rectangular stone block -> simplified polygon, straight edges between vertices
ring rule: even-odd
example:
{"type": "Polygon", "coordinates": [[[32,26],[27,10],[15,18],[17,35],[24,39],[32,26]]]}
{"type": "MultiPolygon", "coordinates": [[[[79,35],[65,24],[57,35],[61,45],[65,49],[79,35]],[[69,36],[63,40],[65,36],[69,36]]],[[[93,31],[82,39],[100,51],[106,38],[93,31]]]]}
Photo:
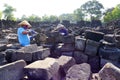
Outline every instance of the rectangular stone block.
{"type": "Polygon", "coordinates": [[[26,75],[27,73],[28,79],[33,80],[48,80],[52,79],[53,80],[54,75],[56,75],[58,73],[59,69],[59,65],[57,61],[55,60],[57,59],[51,58],[47,58],[43,60],[39,60],[32,63],[28,65],[24,68],[26,75]]]}
{"type": "Polygon", "coordinates": [[[73,56],[77,64],[86,63],[87,63],[88,60],[88,56],[83,53],[85,52],[79,51],[74,51],[74,52],[73,56]]]}
{"type": "Polygon", "coordinates": [[[120,59],[120,49],[119,49],[115,47],[111,48],[100,48],[99,51],[99,55],[103,58],[109,60],[115,61],[119,61],[120,59]]]}
{"type": "Polygon", "coordinates": [[[120,68],[120,63],[118,61],[110,60],[102,58],[99,60],[101,60],[100,63],[101,68],[102,67],[107,63],[111,63],[120,68]]]}
{"type": "Polygon", "coordinates": [[[60,58],[59,56],[58,62],[60,66],[61,70],[61,74],[63,75],[64,73],[64,77],[65,76],[67,72],[70,67],[76,64],[75,61],[76,60],[72,57],[68,56],[61,56],[60,58]]]}
{"type": "Polygon", "coordinates": [[[75,42],[75,38],[74,35],[70,34],[71,35],[64,36],[63,43],[74,43],[75,42]]]}
{"type": "Polygon", "coordinates": [[[75,40],[75,49],[78,50],[84,51],[86,43],[86,39],[84,38],[76,37],[75,40]]]}
{"type": "Polygon", "coordinates": [[[38,47],[37,44],[32,44],[21,48],[20,50],[24,51],[26,53],[30,53],[36,51],[37,51],[38,47]]]}
{"type": "Polygon", "coordinates": [[[72,57],[73,55],[73,51],[67,51],[65,52],[61,52],[61,55],[70,56],[72,57]]]}
{"type": "Polygon", "coordinates": [[[22,79],[25,75],[23,69],[26,65],[26,64],[24,60],[21,60],[8,64],[1,66],[0,67],[0,80],[18,80],[22,79]]]}
{"type": "Polygon", "coordinates": [[[41,49],[40,49],[36,51],[35,50],[32,54],[32,61],[40,60],[44,59],[50,55],[50,49],[48,48],[43,48],[41,49]]]}
{"type": "Polygon", "coordinates": [[[23,51],[20,50],[16,51],[16,53],[12,55],[12,59],[13,57],[12,61],[13,59],[14,61],[22,59],[26,61],[32,61],[32,52],[27,53],[29,52],[25,52],[23,51]]]}
{"type": "Polygon", "coordinates": [[[71,44],[72,43],[69,44],[67,43],[63,45],[62,44],[61,51],[74,51],[75,48],[73,43],[71,44]]]}
{"type": "Polygon", "coordinates": [[[99,45],[100,43],[95,41],[89,40],[88,39],[86,43],[85,54],[86,54],[90,56],[96,56],[98,51],[99,45]]]}
{"type": "Polygon", "coordinates": [[[99,71],[99,75],[101,79],[102,80],[119,80],[120,78],[120,69],[111,63],[106,63],[108,64],[105,64],[103,68],[99,71]]]}
{"type": "Polygon", "coordinates": [[[74,65],[67,71],[67,72],[65,80],[91,80],[91,72],[90,65],[86,63],[82,63],[84,64],[74,65]]]}

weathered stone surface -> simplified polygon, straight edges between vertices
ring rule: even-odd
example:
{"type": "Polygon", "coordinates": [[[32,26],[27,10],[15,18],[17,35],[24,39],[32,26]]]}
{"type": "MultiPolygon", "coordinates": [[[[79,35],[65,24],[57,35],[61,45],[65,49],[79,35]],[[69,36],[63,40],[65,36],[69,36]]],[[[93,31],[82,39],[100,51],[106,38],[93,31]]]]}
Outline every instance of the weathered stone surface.
{"type": "Polygon", "coordinates": [[[60,66],[60,71],[63,76],[65,76],[68,70],[71,66],[75,65],[75,61],[73,57],[63,56],[61,56],[58,60],[58,62],[60,66]]]}
{"type": "Polygon", "coordinates": [[[7,49],[20,49],[21,47],[22,46],[18,43],[13,43],[15,44],[7,44],[7,49]]]}
{"type": "Polygon", "coordinates": [[[115,47],[113,48],[106,49],[102,48],[99,49],[99,53],[102,58],[114,61],[119,61],[120,57],[120,49],[119,49],[115,47]]]}
{"type": "Polygon", "coordinates": [[[69,56],[73,56],[73,51],[68,51],[64,52],[61,52],[62,55],[69,56]]]}
{"type": "Polygon", "coordinates": [[[29,62],[41,59],[43,59],[49,56],[50,55],[50,51],[49,48],[44,48],[40,46],[39,47],[35,44],[36,45],[27,46],[20,49],[16,50],[16,53],[12,55],[12,59],[13,61],[22,59],[29,62]]]}
{"type": "Polygon", "coordinates": [[[8,39],[8,43],[14,43],[18,42],[17,36],[18,35],[14,33],[10,33],[4,38],[8,39]]]}
{"type": "Polygon", "coordinates": [[[25,70],[25,72],[30,80],[46,80],[55,79],[52,77],[56,77],[54,76],[58,73],[59,67],[59,65],[57,61],[55,60],[57,59],[51,58],[47,58],[43,60],[39,60],[32,63],[28,65],[24,68],[25,70]]]}
{"type": "Polygon", "coordinates": [[[109,63],[105,64],[105,66],[99,71],[99,75],[101,79],[102,80],[120,80],[120,69],[112,64],[113,63],[109,63]]]}
{"type": "Polygon", "coordinates": [[[89,57],[88,62],[90,65],[91,66],[91,70],[93,73],[97,73],[100,69],[100,57],[99,56],[95,56],[93,57],[89,57]]]}
{"type": "Polygon", "coordinates": [[[40,60],[44,59],[50,55],[50,49],[48,48],[41,48],[43,49],[38,49],[38,50],[33,52],[32,55],[32,61],[40,60]]]}
{"type": "Polygon", "coordinates": [[[4,64],[5,60],[5,52],[0,52],[0,64],[4,64]]]}
{"type": "Polygon", "coordinates": [[[30,53],[38,50],[38,48],[37,44],[32,44],[21,48],[20,50],[24,51],[26,53],[30,53]]]}
{"type": "Polygon", "coordinates": [[[74,51],[74,52],[73,56],[76,61],[77,64],[86,63],[87,63],[88,59],[88,56],[83,53],[85,52],[79,51],[74,51]]]}
{"type": "Polygon", "coordinates": [[[88,39],[99,42],[102,38],[103,40],[104,34],[104,33],[96,31],[86,30],[85,33],[85,38],[88,39]]]}
{"type": "Polygon", "coordinates": [[[61,56],[61,47],[63,46],[58,45],[56,48],[56,50],[55,48],[53,53],[51,53],[51,57],[57,58],[61,56]]]}
{"type": "Polygon", "coordinates": [[[24,76],[23,68],[27,65],[26,64],[24,60],[21,60],[8,64],[1,66],[0,67],[0,80],[19,80],[23,78],[24,76]]]}
{"type": "Polygon", "coordinates": [[[78,50],[84,51],[85,47],[86,39],[78,37],[76,37],[75,40],[75,49],[78,50]]]}
{"type": "Polygon", "coordinates": [[[32,52],[25,52],[21,50],[17,50],[15,54],[12,55],[12,60],[14,61],[22,59],[26,61],[32,61],[32,52]]]}
{"type": "Polygon", "coordinates": [[[7,49],[6,51],[5,49],[6,56],[7,57],[5,57],[8,63],[12,62],[13,60],[14,62],[14,58],[12,61],[12,57],[15,53],[16,55],[16,50],[14,49],[7,49]]]}
{"type": "Polygon", "coordinates": [[[64,36],[63,43],[74,43],[75,41],[75,39],[74,35],[70,34],[66,36],[64,36]]]}
{"type": "Polygon", "coordinates": [[[105,36],[104,34],[104,40],[112,43],[113,41],[114,43],[114,37],[113,39],[114,35],[110,34],[106,34],[105,36]]]}
{"type": "Polygon", "coordinates": [[[82,63],[84,64],[75,65],[70,68],[67,73],[66,78],[65,80],[90,80],[91,76],[91,74],[90,65],[86,63],[82,63]]]}
{"type": "Polygon", "coordinates": [[[7,46],[6,48],[6,44],[0,44],[0,51],[2,51],[6,50],[7,46]]]}
{"type": "Polygon", "coordinates": [[[101,60],[100,63],[101,68],[102,67],[107,63],[111,63],[120,68],[120,63],[118,61],[110,60],[102,58],[99,60],[101,60]]]}
{"type": "Polygon", "coordinates": [[[67,43],[65,44],[63,44],[61,48],[61,51],[74,51],[74,47],[75,49],[73,42],[72,44],[70,43],[71,44],[67,43]]]}
{"type": "Polygon", "coordinates": [[[85,55],[86,54],[90,56],[96,56],[97,54],[98,49],[99,45],[99,42],[96,42],[91,40],[87,40],[85,51],[85,55]]]}

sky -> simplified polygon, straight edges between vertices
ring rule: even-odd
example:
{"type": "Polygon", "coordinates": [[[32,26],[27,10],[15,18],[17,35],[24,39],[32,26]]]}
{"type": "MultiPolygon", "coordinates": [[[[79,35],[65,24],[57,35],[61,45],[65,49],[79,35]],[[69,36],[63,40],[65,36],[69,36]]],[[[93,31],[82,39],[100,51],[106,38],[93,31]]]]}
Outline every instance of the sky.
{"type": "MultiPolygon", "coordinates": [[[[22,15],[30,16],[30,15],[34,14],[41,17],[45,15],[54,15],[58,16],[64,13],[73,13],[73,11],[80,7],[83,4],[88,1],[91,1],[89,0],[0,0],[0,11],[3,11],[4,9],[4,5],[5,3],[13,7],[14,8],[16,8],[16,12],[14,12],[15,17],[19,18],[23,16],[22,15]]],[[[103,5],[105,9],[109,8],[114,7],[118,4],[120,4],[120,0],[96,0],[98,1],[103,4],[103,5]]]]}

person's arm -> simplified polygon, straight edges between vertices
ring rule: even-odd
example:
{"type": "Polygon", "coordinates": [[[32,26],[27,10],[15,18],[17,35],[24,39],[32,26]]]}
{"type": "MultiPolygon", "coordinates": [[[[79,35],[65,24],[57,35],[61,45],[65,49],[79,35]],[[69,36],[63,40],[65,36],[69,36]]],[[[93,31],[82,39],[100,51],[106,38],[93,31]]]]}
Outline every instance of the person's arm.
{"type": "Polygon", "coordinates": [[[26,30],[21,33],[23,34],[29,34],[29,31],[26,30]]]}

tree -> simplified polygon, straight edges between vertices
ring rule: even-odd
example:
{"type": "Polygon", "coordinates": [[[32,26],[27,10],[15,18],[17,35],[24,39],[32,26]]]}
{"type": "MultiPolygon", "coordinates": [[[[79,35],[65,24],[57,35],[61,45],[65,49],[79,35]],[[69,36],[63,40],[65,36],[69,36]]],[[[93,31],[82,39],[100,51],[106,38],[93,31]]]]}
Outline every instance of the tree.
{"type": "Polygon", "coordinates": [[[49,18],[51,22],[58,21],[58,17],[53,15],[52,14],[49,18]]]}
{"type": "Polygon", "coordinates": [[[32,14],[32,15],[28,17],[28,21],[39,22],[41,21],[41,18],[39,16],[32,14]]]}
{"type": "Polygon", "coordinates": [[[104,22],[108,22],[113,20],[113,16],[111,12],[108,12],[104,17],[104,22]]]}
{"type": "Polygon", "coordinates": [[[23,16],[19,19],[17,20],[24,21],[22,20],[27,20],[29,19],[25,16],[27,15],[21,15],[23,16]]]}
{"type": "Polygon", "coordinates": [[[84,20],[85,15],[79,7],[78,10],[77,8],[74,12],[74,17],[76,21],[84,20]]]}
{"type": "Polygon", "coordinates": [[[64,20],[75,21],[74,14],[63,14],[59,16],[60,21],[64,20]]]}
{"type": "Polygon", "coordinates": [[[89,1],[82,5],[81,8],[84,13],[88,16],[90,16],[91,20],[94,18],[99,19],[101,18],[102,14],[102,9],[104,9],[103,5],[97,1],[95,0],[91,0],[93,1],[89,1]]]}
{"type": "Polygon", "coordinates": [[[44,15],[43,17],[42,15],[42,21],[44,21],[53,22],[58,20],[58,17],[53,15],[47,16],[48,15],[44,15]]]}
{"type": "Polygon", "coordinates": [[[108,8],[108,9],[104,11],[103,15],[107,15],[107,13],[112,12],[114,9],[114,7],[110,8],[108,8]]]}
{"type": "Polygon", "coordinates": [[[112,12],[113,18],[114,20],[119,19],[120,19],[120,3],[119,6],[118,4],[112,12]]]}
{"type": "Polygon", "coordinates": [[[14,20],[15,18],[13,14],[14,10],[15,11],[17,10],[11,6],[10,6],[7,4],[4,5],[5,9],[3,11],[4,15],[4,19],[7,20],[14,20]]]}
{"type": "Polygon", "coordinates": [[[45,15],[43,16],[42,17],[42,21],[50,21],[49,18],[49,16],[45,15]]]}
{"type": "Polygon", "coordinates": [[[120,4],[118,4],[112,11],[107,13],[104,17],[104,21],[107,22],[109,22],[115,20],[120,19],[120,4]]]}
{"type": "Polygon", "coordinates": [[[0,21],[2,17],[2,12],[0,10],[0,21]]]}

